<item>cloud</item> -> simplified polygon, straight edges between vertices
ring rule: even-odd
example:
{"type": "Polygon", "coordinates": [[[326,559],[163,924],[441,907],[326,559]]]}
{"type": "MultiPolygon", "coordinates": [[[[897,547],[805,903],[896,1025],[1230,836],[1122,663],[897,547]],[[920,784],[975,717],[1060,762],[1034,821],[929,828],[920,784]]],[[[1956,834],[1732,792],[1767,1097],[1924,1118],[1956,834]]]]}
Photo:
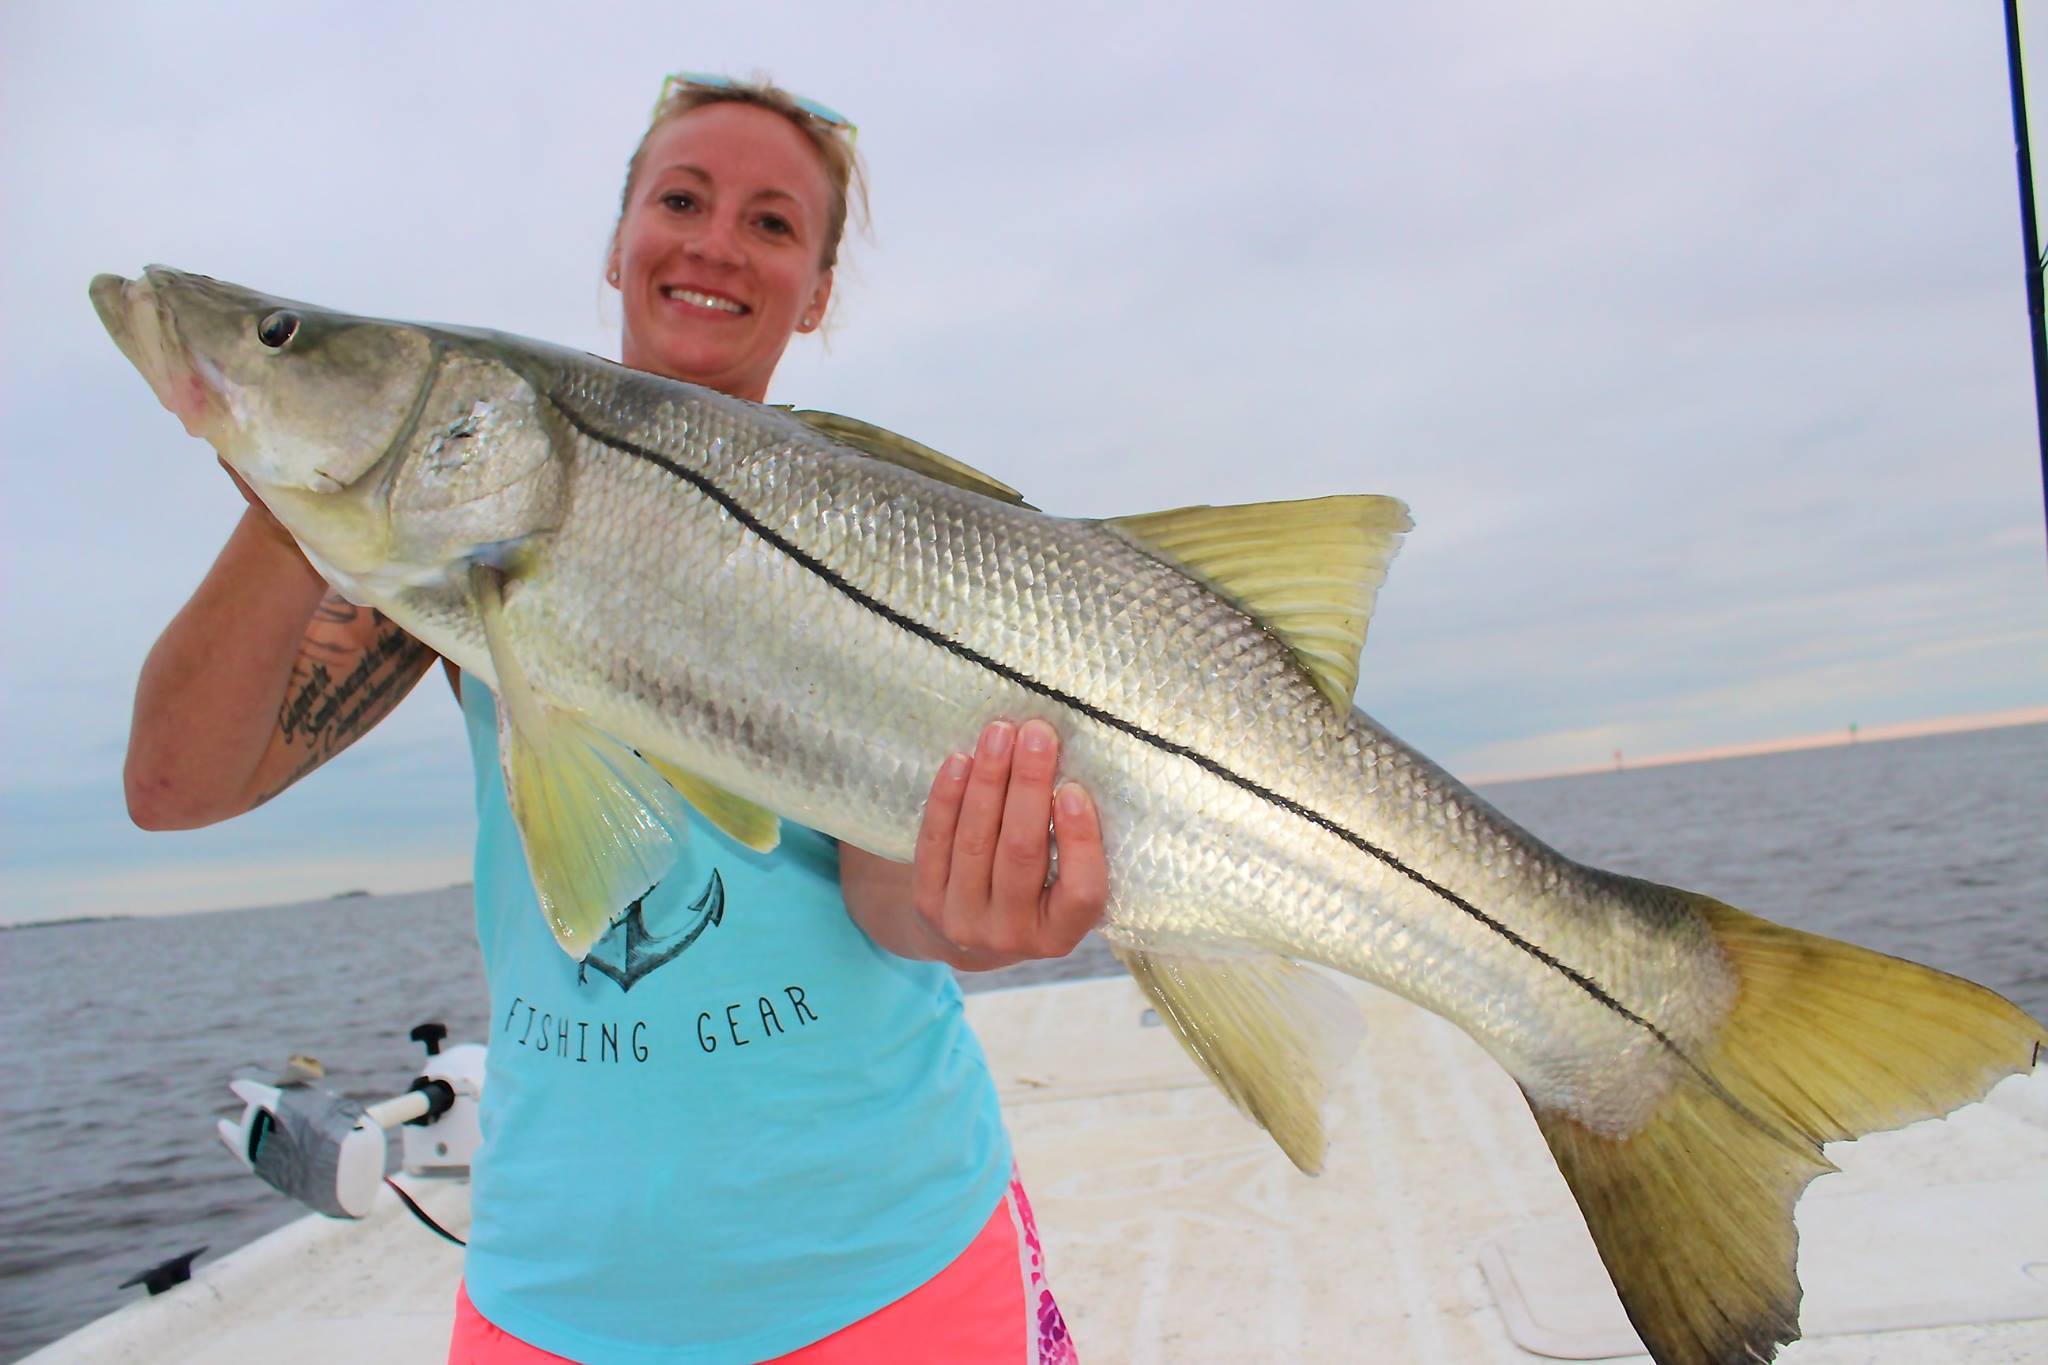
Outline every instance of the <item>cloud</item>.
{"type": "MultiPolygon", "coordinates": [[[[1419,522],[1389,580],[1364,667],[1363,703],[1454,768],[1609,741],[1692,748],[1863,717],[2004,708],[2048,695],[2037,478],[1999,31],[1961,7],[1871,3],[1847,26],[1834,4],[1503,7],[1458,0],[1388,9],[1281,3],[1237,16],[1169,7],[609,9],[602,24],[539,6],[360,7],[330,18],[250,5],[0,10],[7,110],[1,324],[0,572],[5,574],[0,786],[30,823],[7,856],[32,857],[38,812],[74,777],[113,789],[136,666],[218,548],[240,502],[106,342],[83,298],[91,274],[159,259],[360,312],[483,324],[606,352],[616,324],[597,276],[625,158],[665,67],[760,68],[855,115],[874,178],[876,239],[852,244],[833,341],[793,348],[775,396],[871,417],[991,470],[1052,511],[1089,515],[1361,489],[1405,497],[1419,522]]],[[[276,807],[321,809],[324,827],[255,826],[279,841],[379,837],[390,771],[368,762],[320,773],[276,807]]],[[[412,704],[374,740],[459,809],[461,743],[412,704]]],[[[102,800],[74,829],[77,849],[126,847],[117,801],[102,800]]]]}

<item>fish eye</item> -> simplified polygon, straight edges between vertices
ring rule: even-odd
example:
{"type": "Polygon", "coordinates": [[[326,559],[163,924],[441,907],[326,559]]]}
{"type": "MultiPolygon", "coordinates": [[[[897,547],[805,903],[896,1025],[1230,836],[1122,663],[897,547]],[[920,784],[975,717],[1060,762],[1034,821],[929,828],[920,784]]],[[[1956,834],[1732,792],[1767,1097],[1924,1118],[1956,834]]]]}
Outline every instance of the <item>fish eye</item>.
{"type": "Polygon", "coordinates": [[[291,341],[299,328],[300,322],[298,315],[287,310],[280,310],[271,313],[260,321],[257,330],[258,339],[268,348],[281,348],[291,341]]]}

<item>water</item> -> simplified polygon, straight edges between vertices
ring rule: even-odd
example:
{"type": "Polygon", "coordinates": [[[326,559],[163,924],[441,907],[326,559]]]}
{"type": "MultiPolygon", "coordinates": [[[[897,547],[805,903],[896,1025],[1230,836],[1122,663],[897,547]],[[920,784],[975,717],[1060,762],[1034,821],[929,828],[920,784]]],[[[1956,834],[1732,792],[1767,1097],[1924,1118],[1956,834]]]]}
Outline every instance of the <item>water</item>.
{"type": "MultiPolygon", "coordinates": [[[[140,1294],[118,1282],[166,1257],[206,1244],[210,1260],[298,1216],[298,1208],[241,1170],[211,1136],[214,1119],[240,1113],[224,1086],[231,1074],[269,1073],[294,1051],[319,1056],[333,1087],[367,1100],[391,1093],[415,1075],[421,1052],[405,1035],[417,1021],[442,1019],[455,1039],[483,1037],[485,1000],[466,887],[402,896],[343,899],[304,906],[31,928],[0,933],[0,1044],[8,1104],[0,1122],[0,1359],[13,1359],[140,1294]]],[[[2048,1020],[2048,725],[1489,787],[1485,796],[1570,855],[1632,874],[1691,888],[1781,921],[1936,965],[1986,983],[2048,1020]]],[[[1115,960],[1093,939],[1071,959],[968,978],[970,989],[1115,972],[1115,960]]]]}
{"type": "Polygon", "coordinates": [[[1482,794],[1510,816],[1577,860],[1703,893],[1785,924],[1926,963],[1990,986],[2048,1021],[2048,771],[2048,726],[2029,726],[1488,787],[1482,794]]]}

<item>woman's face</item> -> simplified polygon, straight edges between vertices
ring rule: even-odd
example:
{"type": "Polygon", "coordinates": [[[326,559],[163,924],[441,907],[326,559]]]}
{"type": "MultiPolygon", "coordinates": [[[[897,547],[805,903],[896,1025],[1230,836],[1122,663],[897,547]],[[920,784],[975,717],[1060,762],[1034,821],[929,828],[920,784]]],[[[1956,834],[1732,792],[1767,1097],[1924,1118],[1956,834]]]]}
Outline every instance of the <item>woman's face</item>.
{"type": "Polygon", "coordinates": [[[830,295],[831,274],[819,266],[831,192],[820,160],[803,133],[778,113],[725,101],[698,108],[663,125],[649,141],[614,241],[609,273],[623,298],[622,362],[759,402],[793,331],[815,328],[830,295]]]}

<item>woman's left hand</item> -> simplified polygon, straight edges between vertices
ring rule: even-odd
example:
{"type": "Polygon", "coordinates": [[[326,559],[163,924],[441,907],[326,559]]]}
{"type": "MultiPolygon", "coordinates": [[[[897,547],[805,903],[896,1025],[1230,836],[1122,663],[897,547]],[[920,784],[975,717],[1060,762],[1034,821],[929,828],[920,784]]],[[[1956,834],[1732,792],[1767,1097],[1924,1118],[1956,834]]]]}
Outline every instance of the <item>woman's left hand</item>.
{"type": "Polygon", "coordinates": [[[1020,726],[1000,720],[985,728],[973,754],[955,753],[942,766],[932,787],[909,868],[842,847],[842,882],[853,916],[879,944],[903,955],[940,960],[963,970],[988,970],[1030,959],[1065,956],[1100,922],[1107,904],[1107,870],[1098,815],[1091,797],[1075,783],[1055,786],[1059,740],[1049,723],[1033,719],[1020,726]],[[1048,882],[1054,841],[1058,849],[1058,874],[1048,882]]]}

